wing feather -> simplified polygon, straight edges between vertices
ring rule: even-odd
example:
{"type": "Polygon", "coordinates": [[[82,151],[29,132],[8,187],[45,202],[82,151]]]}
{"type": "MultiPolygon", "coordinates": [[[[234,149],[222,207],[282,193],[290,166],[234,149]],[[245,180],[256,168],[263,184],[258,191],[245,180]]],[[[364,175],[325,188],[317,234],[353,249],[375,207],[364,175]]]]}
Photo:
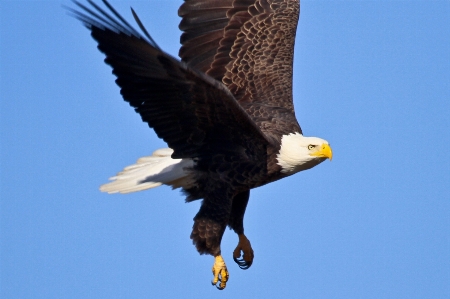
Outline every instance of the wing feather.
{"type": "Polygon", "coordinates": [[[182,46],[179,55],[187,64],[204,72],[210,76],[224,83],[265,134],[278,139],[283,135],[293,132],[302,132],[295,117],[292,94],[293,55],[296,30],[300,8],[298,0],[185,0],[179,11],[179,15],[183,18],[180,24],[180,29],[184,32],[181,37],[182,46]]]}
{"type": "Polygon", "coordinates": [[[122,96],[135,110],[141,117],[174,151],[172,158],[200,157],[222,152],[236,151],[240,153],[250,151],[254,148],[253,142],[261,145],[270,143],[258,127],[225,86],[221,83],[175,59],[157,48],[155,44],[143,37],[127,24],[110,16],[106,17],[109,21],[105,22],[90,10],[80,6],[85,12],[72,11],[91,31],[92,36],[98,43],[98,47],[106,56],[105,62],[113,67],[113,72],[117,77],[116,83],[120,86],[122,96]]]}

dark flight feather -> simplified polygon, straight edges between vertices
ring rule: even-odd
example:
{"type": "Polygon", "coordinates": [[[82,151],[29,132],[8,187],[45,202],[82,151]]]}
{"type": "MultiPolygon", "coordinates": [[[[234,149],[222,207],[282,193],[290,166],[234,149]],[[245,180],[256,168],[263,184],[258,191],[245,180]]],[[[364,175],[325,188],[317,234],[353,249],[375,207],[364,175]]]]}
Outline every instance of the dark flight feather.
{"type": "Polygon", "coordinates": [[[119,20],[100,17],[106,14],[95,5],[93,5],[99,13],[94,12],[79,3],[74,2],[88,14],[71,11],[90,28],[92,36],[98,43],[99,50],[106,54],[105,62],[113,67],[113,72],[117,77],[116,83],[121,87],[121,94],[149,125],[174,151],[173,158],[182,158],[199,157],[211,155],[211,151],[219,152],[240,151],[251,149],[250,142],[268,144],[268,140],[224,85],[178,61],[157,48],[155,43],[146,39],[138,33],[120,17],[119,20]]]}
{"type": "Polygon", "coordinates": [[[179,54],[183,61],[189,65],[202,71],[225,84],[241,105],[269,138],[279,141],[280,136],[293,132],[302,132],[295,117],[292,94],[292,84],[294,43],[299,13],[299,1],[285,0],[217,0],[213,1],[203,0],[186,0],[179,10],[179,15],[183,18],[179,26],[183,33],[180,40],[182,44],[179,54]]]}

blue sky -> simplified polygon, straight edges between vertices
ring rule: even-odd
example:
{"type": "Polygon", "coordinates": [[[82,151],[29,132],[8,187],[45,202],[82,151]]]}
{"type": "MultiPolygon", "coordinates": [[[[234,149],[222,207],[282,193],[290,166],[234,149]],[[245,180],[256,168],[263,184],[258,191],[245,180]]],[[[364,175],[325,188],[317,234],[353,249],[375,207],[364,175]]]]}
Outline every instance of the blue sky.
{"type": "MultiPolygon", "coordinates": [[[[245,229],[255,251],[255,262],[248,271],[240,270],[231,258],[238,237],[227,229],[222,244],[222,251],[231,274],[227,289],[221,292],[210,286],[212,257],[198,255],[189,237],[194,217],[201,203],[185,204],[181,193],[166,187],[129,195],[106,195],[97,188],[123,167],[165,145],[121,98],[110,69],[86,29],[63,10],[62,4],[70,5],[70,1],[1,1],[0,5],[1,197],[1,298],[200,298],[204,297],[315,298],[450,298],[450,165],[448,155],[450,143],[450,1],[309,1],[303,0],[295,52],[294,95],[296,113],[305,135],[323,137],[331,143],[334,153],[333,161],[324,163],[313,169],[252,191],[245,219],[245,229]]],[[[170,54],[177,56],[179,36],[177,10],[182,1],[145,1],[128,0],[111,2],[123,15],[132,20],[129,7],[133,7],[156,41],[170,54]]]]}

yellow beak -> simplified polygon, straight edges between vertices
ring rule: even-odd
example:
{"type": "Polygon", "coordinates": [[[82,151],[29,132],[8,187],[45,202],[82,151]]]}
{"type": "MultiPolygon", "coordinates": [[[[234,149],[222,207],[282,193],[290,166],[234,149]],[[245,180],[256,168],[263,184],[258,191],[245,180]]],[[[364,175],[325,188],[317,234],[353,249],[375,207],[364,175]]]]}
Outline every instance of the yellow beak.
{"type": "Polygon", "coordinates": [[[313,156],[321,157],[330,159],[331,162],[332,158],[332,151],[331,147],[327,144],[325,144],[325,143],[321,145],[319,150],[310,154],[313,156]]]}

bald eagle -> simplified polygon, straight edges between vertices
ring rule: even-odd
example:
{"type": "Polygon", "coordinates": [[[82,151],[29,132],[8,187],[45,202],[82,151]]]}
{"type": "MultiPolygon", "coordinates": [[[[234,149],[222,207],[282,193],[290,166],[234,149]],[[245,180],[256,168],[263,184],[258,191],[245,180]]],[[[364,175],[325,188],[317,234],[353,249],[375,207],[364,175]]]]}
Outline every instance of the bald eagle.
{"type": "Polygon", "coordinates": [[[127,167],[112,178],[110,182],[100,187],[101,191],[111,193],[128,193],[156,187],[163,184],[182,189],[188,202],[203,199],[200,210],[195,217],[191,237],[199,254],[211,254],[214,258],[212,284],[221,289],[225,289],[229,274],[221,253],[220,243],[227,225],[238,234],[239,242],[232,256],[241,269],[247,269],[253,264],[254,252],[244,232],[243,220],[251,189],[261,186],[313,167],[333,156],[328,141],[314,137],[305,137],[295,117],[292,94],[292,76],[294,43],[300,8],[299,0],[185,0],[179,9],[181,36],[180,61],[163,52],[152,39],[133,10],[132,13],[141,31],[135,29],[105,0],[104,8],[89,0],[87,5],[77,2],[78,10],[69,9],[74,16],[82,21],[98,44],[98,49],[106,55],[105,62],[111,66],[124,100],[129,103],[156,134],[167,143],[169,148],[156,150],[151,156],[140,158],[136,164],[127,167]]]}

